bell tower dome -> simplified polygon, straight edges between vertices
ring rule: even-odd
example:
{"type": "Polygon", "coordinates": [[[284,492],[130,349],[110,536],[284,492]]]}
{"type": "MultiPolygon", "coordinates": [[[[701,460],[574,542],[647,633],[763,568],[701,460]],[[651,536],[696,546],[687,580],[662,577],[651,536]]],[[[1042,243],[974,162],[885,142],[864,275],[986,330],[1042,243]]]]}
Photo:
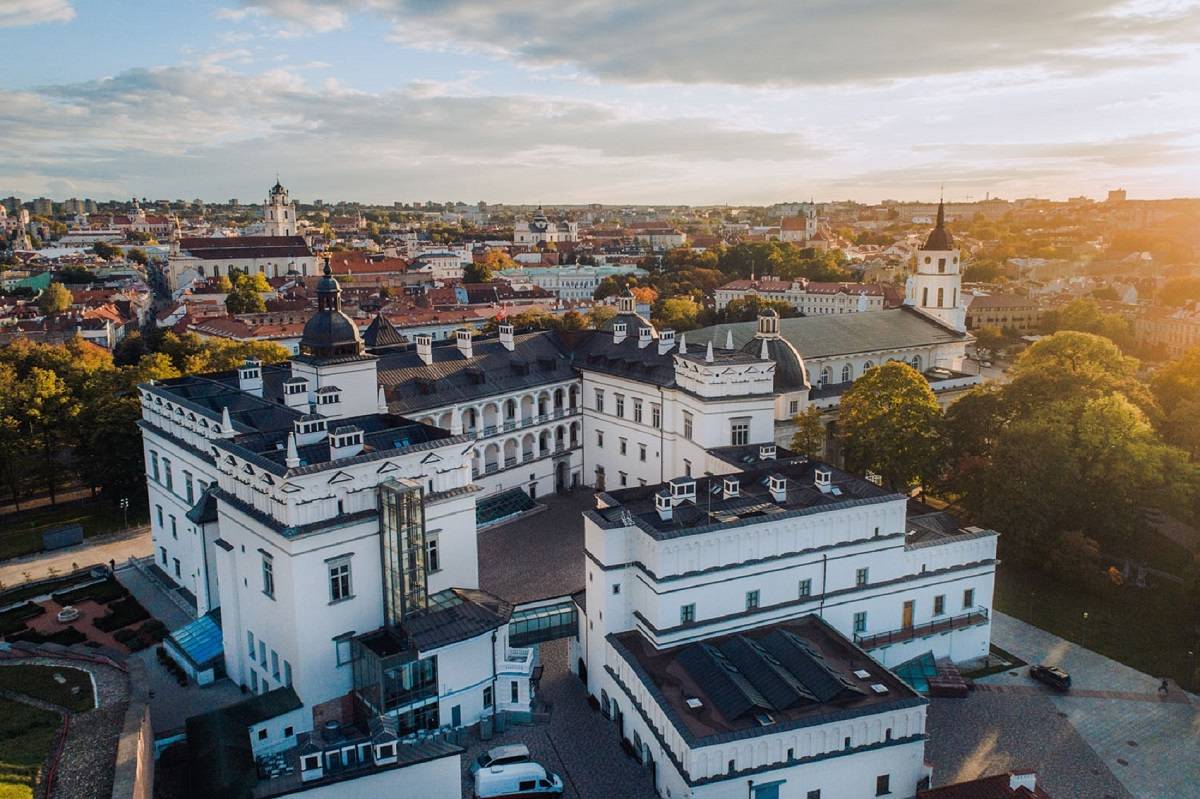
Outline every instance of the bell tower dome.
{"type": "Polygon", "coordinates": [[[935,226],[916,254],[915,272],[907,280],[905,304],[917,308],[938,319],[944,324],[958,331],[965,331],[965,314],[961,304],[961,260],[952,235],[946,227],[944,201],[939,201],[935,226]]]}

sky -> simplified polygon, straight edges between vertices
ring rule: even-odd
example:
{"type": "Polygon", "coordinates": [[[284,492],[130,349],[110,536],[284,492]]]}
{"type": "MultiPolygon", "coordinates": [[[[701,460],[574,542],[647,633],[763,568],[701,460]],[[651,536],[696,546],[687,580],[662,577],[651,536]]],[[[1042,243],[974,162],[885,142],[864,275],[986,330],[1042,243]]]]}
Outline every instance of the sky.
{"type": "Polygon", "coordinates": [[[949,199],[1092,196],[1123,186],[1132,198],[1196,196],[1200,177],[1200,0],[520,0],[233,0],[147,3],[122,0],[0,0],[0,196],[113,199],[136,197],[261,201],[277,174],[296,199],[515,203],[760,204],[799,200],[949,199]]]}

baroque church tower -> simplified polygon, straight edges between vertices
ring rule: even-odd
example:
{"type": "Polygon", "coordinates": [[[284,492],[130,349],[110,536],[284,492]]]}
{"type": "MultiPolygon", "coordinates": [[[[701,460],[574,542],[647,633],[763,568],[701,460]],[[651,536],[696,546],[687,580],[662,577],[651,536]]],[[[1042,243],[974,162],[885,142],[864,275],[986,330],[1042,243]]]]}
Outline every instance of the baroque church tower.
{"type": "Polygon", "coordinates": [[[271,189],[267,200],[263,207],[264,213],[264,236],[297,236],[296,211],[295,204],[290,202],[288,192],[281,184],[277,177],[277,182],[271,189]]]}
{"type": "Polygon", "coordinates": [[[905,304],[915,307],[936,318],[946,325],[958,331],[965,331],[965,308],[962,304],[961,291],[961,261],[950,231],[946,228],[944,202],[939,200],[936,225],[916,254],[916,270],[907,280],[905,304]]]}

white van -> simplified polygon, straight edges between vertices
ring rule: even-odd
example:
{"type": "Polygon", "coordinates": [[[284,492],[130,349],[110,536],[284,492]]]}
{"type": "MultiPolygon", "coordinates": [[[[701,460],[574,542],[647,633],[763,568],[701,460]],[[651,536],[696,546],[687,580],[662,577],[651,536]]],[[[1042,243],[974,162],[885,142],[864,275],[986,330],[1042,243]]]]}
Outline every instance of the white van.
{"type": "Polygon", "coordinates": [[[479,799],[519,799],[536,797],[561,796],[564,790],[561,778],[557,775],[547,771],[542,765],[534,762],[527,762],[500,766],[495,766],[480,770],[475,775],[475,796],[479,799]]]}
{"type": "Polygon", "coordinates": [[[494,747],[481,755],[471,763],[470,772],[473,775],[482,769],[519,763],[529,762],[531,758],[528,748],[523,744],[514,744],[494,747]]]}

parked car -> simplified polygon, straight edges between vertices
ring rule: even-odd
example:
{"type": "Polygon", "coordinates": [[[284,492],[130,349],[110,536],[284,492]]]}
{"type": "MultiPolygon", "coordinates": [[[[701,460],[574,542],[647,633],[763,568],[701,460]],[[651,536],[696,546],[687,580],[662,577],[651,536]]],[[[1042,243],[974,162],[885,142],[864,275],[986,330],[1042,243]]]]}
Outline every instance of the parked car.
{"type": "Polygon", "coordinates": [[[475,796],[479,799],[531,799],[562,795],[564,788],[562,779],[557,775],[547,771],[542,765],[534,762],[526,762],[500,766],[495,766],[479,770],[475,775],[475,796]]]}
{"type": "Polygon", "coordinates": [[[1029,672],[1031,677],[1048,685],[1058,691],[1065,692],[1070,689],[1071,677],[1066,671],[1056,666],[1044,665],[1035,665],[1030,667],[1029,672]]]}
{"type": "Polygon", "coordinates": [[[530,762],[530,752],[525,744],[514,744],[495,747],[480,755],[476,760],[472,762],[469,771],[473,775],[482,769],[519,763],[530,762]]]}

